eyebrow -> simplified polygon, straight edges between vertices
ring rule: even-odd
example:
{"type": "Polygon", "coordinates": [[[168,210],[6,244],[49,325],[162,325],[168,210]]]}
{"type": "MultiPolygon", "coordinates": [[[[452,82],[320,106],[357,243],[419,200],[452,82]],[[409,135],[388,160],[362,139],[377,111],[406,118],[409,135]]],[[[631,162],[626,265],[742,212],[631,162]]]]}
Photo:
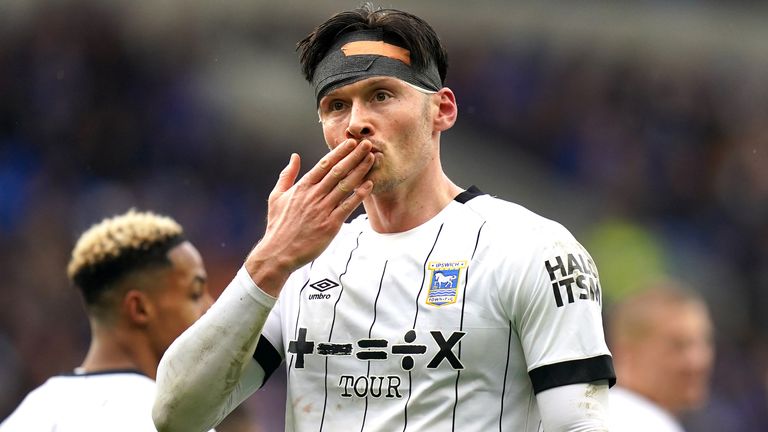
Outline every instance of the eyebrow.
{"type": "Polygon", "coordinates": [[[203,276],[197,275],[196,274],[193,278],[191,285],[199,284],[201,285],[205,285],[207,282],[207,278],[203,276]]]}
{"type": "MultiPolygon", "coordinates": [[[[389,76],[375,76],[367,79],[369,79],[368,86],[374,86],[378,85],[383,82],[387,82],[398,81],[405,83],[405,82],[395,77],[389,76]]],[[[330,99],[334,99],[337,95],[337,93],[344,87],[340,87],[329,92],[321,98],[321,102],[330,99]]]]}

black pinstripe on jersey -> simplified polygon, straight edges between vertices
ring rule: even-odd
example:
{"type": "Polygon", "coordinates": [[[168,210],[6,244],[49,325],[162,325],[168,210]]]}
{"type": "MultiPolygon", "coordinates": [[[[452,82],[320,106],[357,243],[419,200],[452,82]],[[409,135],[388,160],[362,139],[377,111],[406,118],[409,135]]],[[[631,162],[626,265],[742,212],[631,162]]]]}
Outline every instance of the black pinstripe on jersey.
{"type": "MultiPolygon", "coordinates": [[[[357,234],[355,246],[349,253],[348,259],[347,259],[344,271],[339,276],[339,282],[341,286],[341,289],[333,308],[333,317],[331,326],[328,337],[328,341],[331,341],[334,327],[336,321],[337,309],[338,304],[342,297],[344,292],[344,284],[341,279],[346,275],[349,268],[349,264],[355,252],[360,245],[359,240],[362,231],[357,234]]],[[[325,359],[324,400],[322,415],[320,423],[319,431],[322,432],[326,415],[328,396],[328,389],[327,385],[328,381],[328,356],[325,359]]]]}
{"type": "MultiPolygon", "coordinates": [[[[462,301],[461,316],[459,330],[464,331],[464,317],[466,301],[469,295],[468,285],[469,287],[471,264],[466,271],[462,301]]],[[[455,430],[456,414],[458,405],[459,395],[458,391],[459,387],[459,383],[461,376],[461,370],[458,370],[457,373],[454,392],[455,398],[453,410],[452,431],[455,430]]],[[[477,250],[483,228],[486,225],[484,220],[477,231],[475,245],[471,257],[473,259],[477,250]]],[[[461,359],[461,342],[459,342],[458,349],[458,358],[461,359]]]]}

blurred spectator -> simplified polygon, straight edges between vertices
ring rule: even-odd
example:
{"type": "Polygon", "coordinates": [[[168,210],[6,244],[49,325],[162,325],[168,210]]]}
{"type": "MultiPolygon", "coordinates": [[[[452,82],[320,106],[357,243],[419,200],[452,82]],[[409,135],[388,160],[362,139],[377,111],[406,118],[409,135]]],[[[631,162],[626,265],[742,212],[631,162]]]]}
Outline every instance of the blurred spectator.
{"type": "Polygon", "coordinates": [[[702,406],[708,397],[714,356],[712,323],[706,305],[702,299],[692,291],[682,288],[670,281],[651,283],[648,288],[628,296],[612,307],[607,318],[607,335],[617,374],[617,384],[611,391],[611,430],[618,432],[679,432],[683,431],[678,419],[682,414],[702,406]]]}

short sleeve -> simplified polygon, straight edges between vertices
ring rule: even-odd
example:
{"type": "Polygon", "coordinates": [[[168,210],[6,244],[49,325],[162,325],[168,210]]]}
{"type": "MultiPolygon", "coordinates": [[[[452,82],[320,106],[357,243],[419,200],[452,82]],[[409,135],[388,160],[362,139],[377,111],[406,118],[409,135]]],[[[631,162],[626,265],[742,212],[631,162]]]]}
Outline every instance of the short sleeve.
{"type": "Polygon", "coordinates": [[[596,265],[584,247],[561,225],[548,221],[550,225],[537,231],[530,242],[525,263],[516,280],[515,321],[525,356],[529,375],[536,393],[551,388],[565,385],[589,382],[606,379],[612,386],[616,380],[611,357],[605,341],[602,322],[602,290],[596,265]]]}

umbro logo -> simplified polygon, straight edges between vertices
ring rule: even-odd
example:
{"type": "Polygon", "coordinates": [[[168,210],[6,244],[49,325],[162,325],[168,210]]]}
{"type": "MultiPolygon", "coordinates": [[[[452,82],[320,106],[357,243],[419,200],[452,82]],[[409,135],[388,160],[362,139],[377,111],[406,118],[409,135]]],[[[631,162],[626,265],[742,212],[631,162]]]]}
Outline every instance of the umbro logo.
{"type": "Polygon", "coordinates": [[[319,281],[313,283],[309,285],[309,286],[318,291],[323,292],[336,287],[340,284],[329,279],[326,278],[319,281]]]}

